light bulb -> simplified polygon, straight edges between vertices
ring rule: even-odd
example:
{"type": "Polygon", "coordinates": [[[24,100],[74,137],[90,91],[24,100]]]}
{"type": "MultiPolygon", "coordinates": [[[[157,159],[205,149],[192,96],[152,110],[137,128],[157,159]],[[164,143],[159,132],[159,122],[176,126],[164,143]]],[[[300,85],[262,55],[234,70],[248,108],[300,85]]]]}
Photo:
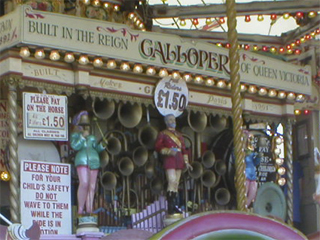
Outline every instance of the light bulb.
{"type": "Polygon", "coordinates": [[[163,69],[160,69],[159,74],[160,77],[164,77],[168,76],[168,72],[165,68],[161,68],[163,69]]]}
{"type": "Polygon", "coordinates": [[[103,65],[103,60],[100,58],[95,58],[93,62],[93,65],[96,67],[102,67],[103,65]]]}
{"type": "Polygon", "coordinates": [[[285,178],[281,178],[278,180],[278,184],[281,186],[285,185],[286,181],[286,179],[285,178]]]}
{"type": "Polygon", "coordinates": [[[215,84],[214,79],[210,78],[209,77],[206,81],[206,85],[209,86],[213,86],[215,84]]]}
{"type": "Polygon", "coordinates": [[[26,58],[30,56],[30,52],[28,47],[21,47],[20,52],[21,53],[19,53],[21,57],[26,58]]]}
{"type": "Polygon", "coordinates": [[[52,61],[56,61],[60,59],[60,55],[58,51],[54,50],[52,51],[51,52],[49,57],[52,61]]]}
{"type": "Polygon", "coordinates": [[[122,64],[121,62],[120,69],[123,71],[129,71],[130,69],[130,65],[128,63],[124,62],[122,64]]]}
{"type": "Polygon", "coordinates": [[[133,69],[133,72],[136,73],[142,73],[143,72],[143,68],[141,64],[136,64],[133,69]]]}
{"type": "Polygon", "coordinates": [[[276,158],[275,160],[276,164],[280,166],[284,163],[284,159],[282,158],[276,158]]]}
{"type": "Polygon", "coordinates": [[[41,59],[45,58],[45,54],[43,49],[39,49],[37,50],[36,50],[35,54],[35,58],[40,59],[41,59]]]}
{"type": "Polygon", "coordinates": [[[147,75],[151,75],[151,76],[156,74],[156,71],[154,67],[149,67],[146,72],[147,75]]]}
{"type": "Polygon", "coordinates": [[[286,171],[287,170],[283,167],[280,167],[277,171],[279,175],[284,175],[286,171]]]}
{"type": "Polygon", "coordinates": [[[260,88],[258,92],[259,95],[261,96],[265,96],[267,93],[268,92],[266,88],[260,88]]]}
{"type": "Polygon", "coordinates": [[[89,60],[87,56],[83,55],[81,57],[80,55],[79,62],[80,64],[85,65],[89,63],[89,60]]]}
{"type": "Polygon", "coordinates": [[[71,53],[67,53],[64,58],[65,62],[70,63],[74,62],[75,58],[73,54],[71,53]]]}
{"type": "Polygon", "coordinates": [[[192,77],[191,74],[184,74],[183,79],[187,82],[188,82],[192,81],[192,77]]]}
{"type": "Polygon", "coordinates": [[[116,61],[111,59],[112,60],[108,60],[107,64],[107,68],[110,69],[114,69],[118,66],[117,65],[116,61]]]}

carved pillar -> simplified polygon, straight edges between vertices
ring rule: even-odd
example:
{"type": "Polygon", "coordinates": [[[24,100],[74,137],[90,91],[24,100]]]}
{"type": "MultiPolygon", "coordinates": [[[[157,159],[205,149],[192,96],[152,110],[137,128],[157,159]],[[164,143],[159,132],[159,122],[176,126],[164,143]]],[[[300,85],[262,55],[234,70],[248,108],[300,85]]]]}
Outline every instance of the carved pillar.
{"type": "Polygon", "coordinates": [[[284,133],[284,140],[285,154],[285,158],[287,166],[287,182],[286,180],[287,188],[287,219],[288,219],[287,223],[292,226],[293,224],[293,168],[292,147],[292,122],[294,122],[290,119],[288,119],[285,124],[284,133]]]}
{"type": "Polygon", "coordinates": [[[238,44],[236,27],[237,23],[236,18],[235,0],[227,0],[226,3],[227,9],[228,39],[231,46],[229,50],[230,68],[230,73],[232,100],[232,112],[234,124],[233,128],[235,156],[235,166],[236,170],[235,177],[235,183],[237,194],[237,209],[242,211],[246,211],[246,189],[245,184],[246,180],[245,171],[245,163],[244,158],[245,158],[242,127],[243,123],[242,114],[242,99],[240,89],[239,62],[238,44]]]}
{"type": "Polygon", "coordinates": [[[8,87],[8,100],[9,132],[9,155],[10,153],[9,162],[11,179],[10,182],[10,197],[9,195],[10,203],[10,207],[11,221],[14,223],[20,223],[20,196],[19,192],[20,186],[19,178],[20,172],[20,167],[18,162],[17,141],[17,127],[18,119],[17,96],[17,87],[20,80],[19,77],[9,77],[5,79],[5,81],[8,87]]]}

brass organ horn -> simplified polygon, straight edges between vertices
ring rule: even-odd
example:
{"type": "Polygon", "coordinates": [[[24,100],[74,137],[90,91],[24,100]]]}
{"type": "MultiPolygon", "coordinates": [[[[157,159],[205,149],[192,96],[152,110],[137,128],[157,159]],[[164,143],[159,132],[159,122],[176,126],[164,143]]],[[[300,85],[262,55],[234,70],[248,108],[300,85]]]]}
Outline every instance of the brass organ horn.
{"type": "Polygon", "coordinates": [[[109,136],[107,140],[108,140],[108,145],[107,143],[106,150],[112,155],[116,155],[120,153],[121,151],[121,143],[119,139],[113,136],[109,136]]]}
{"type": "Polygon", "coordinates": [[[221,117],[217,115],[215,116],[210,115],[209,120],[209,125],[213,128],[218,131],[220,131],[226,128],[227,124],[227,118],[225,117],[221,117]]]}
{"type": "Polygon", "coordinates": [[[143,146],[144,146],[149,150],[153,149],[158,135],[158,131],[152,126],[151,127],[149,113],[148,107],[146,110],[147,112],[147,124],[141,128],[139,129],[138,136],[139,143],[143,146]]]}
{"type": "Polygon", "coordinates": [[[150,182],[150,189],[151,189],[153,193],[158,194],[160,194],[163,189],[163,184],[162,180],[158,177],[153,178],[150,182]]]}
{"type": "Polygon", "coordinates": [[[224,161],[222,160],[217,160],[214,165],[214,169],[217,174],[221,176],[225,174],[227,169],[226,170],[226,165],[224,161]]]}
{"type": "Polygon", "coordinates": [[[112,190],[116,187],[117,183],[117,180],[115,174],[109,171],[107,171],[103,173],[101,177],[101,181],[100,179],[101,184],[105,190],[112,190]]]}
{"type": "Polygon", "coordinates": [[[118,107],[118,118],[121,123],[124,127],[131,128],[132,128],[138,125],[141,120],[142,116],[142,108],[139,104],[135,103],[133,104],[129,103],[125,103],[121,102],[118,107]]]}
{"type": "Polygon", "coordinates": [[[195,132],[200,133],[206,128],[207,124],[207,117],[205,113],[199,112],[193,113],[195,112],[191,111],[188,114],[188,123],[189,125],[195,132]]]}
{"type": "Polygon", "coordinates": [[[224,188],[220,188],[216,190],[215,195],[215,199],[216,203],[223,206],[224,205],[228,204],[230,200],[230,193],[228,189],[224,188]]]}
{"type": "Polygon", "coordinates": [[[212,151],[208,150],[204,152],[201,159],[202,163],[205,168],[210,168],[214,165],[215,161],[215,155],[212,151]]]}
{"type": "Polygon", "coordinates": [[[155,172],[155,167],[153,162],[152,161],[148,161],[145,165],[144,168],[145,174],[147,178],[150,178],[154,176],[155,172]]]}
{"type": "Polygon", "coordinates": [[[145,147],[141,146],[140,146],[136,148],[135,148],[132,154],[132,158],[134,163],[139,167],[144,165],[148,159],[148,151],[145,147]]]}
{"type": "Polygon", "coordinates": [[[134,169],[134,165],[132,160],[128,157],[124,157],[120,159],[118,163],[118,168],[120,172],[123,176],[129,176],[133,173],[134,169]]]}
{"type": "Polygon", "coordinates": [[[108,151],[102,151],[100,154],[100,167],[103,168],[104,168],[108,165],[109,161],[109,156],[107,152],[108,151]]]}
{"type": "Polygon", "coordinates": [[[101,101],[99,98],[96,98],[92,103],[92,107],[94,115],[99,119],[106,120],[110,118],[113,114],[115,110],[115,105],[114,101],[105,99],[101,101]]]}
{"type": "Polygon", "coordinates": [[[189,176],[190,174],[191,178],[196,179],[200,178],[203,172],[203,168],[200,162],[192,162],[191,165],[192,166],[192,170],[189,169],[188,172],[189,170],[189,176]]]}
{"type": "Polygon", "coordinates": [[[207,170],[204,171],[201,177],[202,184],[206,187],[211,188],[209,187],[213,187],[216,181],[216,177],[213,171],[207,169],[207,170]]]}

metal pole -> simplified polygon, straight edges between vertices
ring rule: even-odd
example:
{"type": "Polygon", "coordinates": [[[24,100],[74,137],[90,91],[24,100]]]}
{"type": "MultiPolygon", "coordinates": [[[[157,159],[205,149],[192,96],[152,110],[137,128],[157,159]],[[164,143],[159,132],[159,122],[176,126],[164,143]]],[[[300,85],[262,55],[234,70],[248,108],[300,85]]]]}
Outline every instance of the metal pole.
{"type": "Polygon", "coordinates": [[[226,3],[227,11],[228,37],[230,45],[231,45],[229,50],[230,68],[231,91],[232,95],[232,112],[234,125],[233,126],[234,143],[235,163],[235,167],[236,171],[235,176],[235,184],[237,192],[237,209],[243,211],[247,211],[246,204],[246,190],[245,183],[246,179],[245,174],[245,163],[244,161],[245,155],[243,147],[243,136],[242,127],[243,123],[242,114],[242,99],[240,91],[239,61],[238,45],[236,25],[237,25],[236,16],[235,0],[227,0],[226,3]]]}
{"type": "Polygon", "coordinates": [[[8,88],[8,100],[9,106],[8,110],[9,116],[9,151],[10,155],[9,160],[10,172],[11,178],[9,186],[10,186],[10,209],[11,221],[14,223],[20,223],[20,196],[19,192],[20,186],[19,178],[20,172],[20,168],[18,160],[18,154],[17,150],[18,146],[17,141],[17,125],[18,119],[17,112],[17,88],[18,80],[17,78],[9,77],[6,81],[8,88]]]}
{"type": "Polygon", "coordinates": [[[289,119],[286,121],[284,137],[285,145],[285,152],[287,167],[287,220],[288,218],[287,223],[292,226],[293,224],[293,168],[292,147],[292,123],[289,119]]]}

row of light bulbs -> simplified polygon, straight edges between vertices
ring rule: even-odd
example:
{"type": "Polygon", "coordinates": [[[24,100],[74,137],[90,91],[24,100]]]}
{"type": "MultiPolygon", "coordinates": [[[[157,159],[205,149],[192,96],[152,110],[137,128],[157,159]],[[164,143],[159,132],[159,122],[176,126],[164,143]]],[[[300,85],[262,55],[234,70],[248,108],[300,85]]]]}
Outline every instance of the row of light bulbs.
{"type": "MultiPolygon", "coordinates": [[[[223,79],[219,79],[207,78],[201,75],[193,75],[189,73],[184,73],[182,74],[178,71],[173,71],[170,73],[166,68],[162,68],[158,70],[153,66],[149,66],[145,68],[142,64],[135,64],[132,66],[127,62],[121,62],[119,69],[126,72],[131,70],[135,73],[140,74],[144,72],[150,76],[155,76],[158,71],[158,76],[163,77],[161,78],[171,75],[173,79],[181,79],[181,78],[187,82],[192,82],[199,84],[204,84],[207,86],[215,86],[221,89],[231,89],[231,83],[223,79]]],[[[302,102],[304,99],[304,95],[300,94],[296,94],[292,92],[279,91],[275,89],[268,89],[264,87],[260,87],[252,85],[241,84],[241,92],[247,92],[251,94],[257,94],[261,96],[267,96],[271,98],[288,99],[286,100],[302,102]]],[[[115,59],[107,59],[106,65],[101,57],[97,57],[92,60],[93,67],[101,67],[105,66],[109,69],[115,69],[119,66],[115,59]]],[[[61,56],[58,50],[51,50],[49,56],[52,61],[57,61],[61,59],[61,56]]],[[[90,58],[86,55],[80,55],[78,59],[78,63],[82,65],[86,65],[91,63],[90,58]]],[[[64,62],[71,63],[77,60],[72,52],[64,54],[64,62]]],[[[36,49],[34,55],[36,59],[44,59],[46,56],[44,49],[36,49]]],[[[28,47],[21,47],[20,52],[20,56],[24,58],[30,57],[31,53],[28,47]]]]}
{"type": "Polygon", "coordinates": [[[286,172],[286,170],[284,166],[283,167],[284,159],[280,157],[281,152],[281,148],[279,147],[283,146],[284,141],[282,136],[274,136],[276,137],[272,140],[275,142],[274,152],[275,158],[275,162],[277,166],[278,180],[277,179],[278,185],[282,186],[285,185],[286,181],[284,175],[286,172]]]}
{"type": "Polygon", "coordinates": [[[136,12],[132,12],[128,14],[128,20],[130,20],[133,25],[138,29],[143,30],[141,31],[146,31],[146,28],[144,23],[140,16],[135,13],[136,12]]]}
{"type": "MultiPolygon", "coordinates": [[[[272,46],[262,46],[246,44],[239,44],[238,47],[240,49],[256,51],[260,51],[269,52],[275,54],[293,54],[298,55],[302,53],[301,49],[295,48],[308,41],[314,39],[316,36],[320,34],[320,28],[319,28],[307,34],[306,34],[299,39],[298,39],[291,43],[286,45],[285,47],[279,47],[279,48],[272,46]]],[[[229,43],[224,44],[220,42],[219,42],[215,44],[219,47],[231,48],[229,43]]]]}
{"type": "Polygon", "coordinates": [[[102,7],[106,10],[111,10],[111,9],[116,12],[119,11],[120,11],[120,1],[119,4],[115,4],[114,1],[109,1],[111,2],[106,1],[94,0],[93,1],[89,0],[82,0],[83,4],[89,6],[87,5],[91,5],[95,7],[102,7]]]}

